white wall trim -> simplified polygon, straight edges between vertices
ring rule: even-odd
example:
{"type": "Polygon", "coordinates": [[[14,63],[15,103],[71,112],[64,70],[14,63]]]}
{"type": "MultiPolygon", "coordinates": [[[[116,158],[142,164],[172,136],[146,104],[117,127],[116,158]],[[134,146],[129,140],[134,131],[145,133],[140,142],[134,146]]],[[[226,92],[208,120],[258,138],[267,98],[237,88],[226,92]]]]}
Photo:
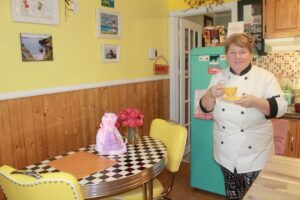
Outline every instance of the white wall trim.
{"type": "Polygon", "coordinates": [[[129,84],[134,83],[145,82],[163,80],[169,79],[169,75],[162,75],[158,76],[154,76],[142,78],[123,80],[119,80],[106,82],[94,83],[83,84],[77,85],[65,86],[49,88],[40,89],[23,91],[4,93],[0,93],[0,100],[5,100],[18,98],[29,97],[34,96],[51,94],[58,93],[74,91],[79,90],[88,89],[118,85],[129,84]]]}
{"type": "Polygon", "coordinates": [[[170,109],[169,107],[170,113],[170,120],[174,121],[178,123],[179,123],[179,110],[177,109],[173,109],[179,107],[179,99],[173,97],[178,97],[179,93],[178,92],[177,84],[175,83],[178,83],[178,70],[179,62],[178,58],[179,54],[178,41],[178,36],[179,32],[178,27],[178,18],[176,17],[170,17],[169,20],[169,33],[170,31],[169,43],[170,45],[169,50],[170,60],[169,58],[170,68],[170,98],[170,109]]]}

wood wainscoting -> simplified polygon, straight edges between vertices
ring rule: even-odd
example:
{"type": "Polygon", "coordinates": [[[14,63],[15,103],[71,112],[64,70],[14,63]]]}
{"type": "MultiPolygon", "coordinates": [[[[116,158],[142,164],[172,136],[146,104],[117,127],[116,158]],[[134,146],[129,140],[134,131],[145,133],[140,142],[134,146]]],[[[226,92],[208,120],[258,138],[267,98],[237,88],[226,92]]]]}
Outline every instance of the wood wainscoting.
{"type": "Polygon", "coordinates": [[[100,124],[102,115],[106,112],[112,112],[116,113],[123,108],[130,107],[134,107],[140,109],[145,116],[144,124],[141,128],[142,135],[147,135],[148,133],[151,121],[155,118],[169,119],[169,80],[160,80],[156,81],[151,81],[90,89],[53,94],[6,100],[0,100],[0,165],[7,164],[16,168],[20,168],[75,149],[95,143],[96,134],[100,124]]]}

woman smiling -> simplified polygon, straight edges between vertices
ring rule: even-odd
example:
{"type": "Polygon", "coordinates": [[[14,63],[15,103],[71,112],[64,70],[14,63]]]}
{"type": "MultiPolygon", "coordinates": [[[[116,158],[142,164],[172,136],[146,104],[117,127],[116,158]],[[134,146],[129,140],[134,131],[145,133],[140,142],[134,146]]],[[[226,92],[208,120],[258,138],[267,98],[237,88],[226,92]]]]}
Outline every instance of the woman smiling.
{"type": "Polygon", "coordinates": [[[214,158],[220,165],[224,176],[227,199],[234,200],[242,199],[248,189],[256,178],[260,171],[264,166],[270,155],[274,153],[273,134],[272,125],[269,119],[282,116],[287,111],[287,103],[284,97],[279,84],[273,74],[266,70],[258,67],[251,64],[252,56],[252,47],[253,41],[252,37],[242,33],[230,35],[225,42],[225,50],[228,63],[230,67],[221,71],[212,77],[209,88],[200,101],[200,107],[205,112],[212,112],[214,121],[213,142],[213,152],[214,158]],[[229,101],[224,98],[224,89],[228,87],[238,87],[234,99],[229,101]]]}

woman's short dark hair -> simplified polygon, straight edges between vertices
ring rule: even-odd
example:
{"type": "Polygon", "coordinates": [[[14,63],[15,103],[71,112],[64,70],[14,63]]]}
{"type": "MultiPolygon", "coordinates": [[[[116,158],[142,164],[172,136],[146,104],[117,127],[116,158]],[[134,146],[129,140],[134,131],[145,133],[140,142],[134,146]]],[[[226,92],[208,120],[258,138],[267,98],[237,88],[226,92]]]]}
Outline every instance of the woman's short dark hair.
{"type": "Polygon", "coordinates": [[[233,44],[240,47],[247,48],[251,54],[252,52],[252,46],[254,42],[254,38],[251,36],[245,33],[236,33],[231,35],[226,39],[225,44],[225,51],[227,55],[228,51],[228,50],[231,44],[233,44]]]}

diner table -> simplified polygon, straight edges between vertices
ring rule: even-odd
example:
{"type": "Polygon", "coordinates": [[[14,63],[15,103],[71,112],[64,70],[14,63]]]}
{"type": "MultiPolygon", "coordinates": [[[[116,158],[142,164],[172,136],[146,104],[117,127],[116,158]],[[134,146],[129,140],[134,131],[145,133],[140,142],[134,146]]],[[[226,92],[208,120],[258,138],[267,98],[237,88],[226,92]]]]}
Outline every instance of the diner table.
{"type": "MultiPolygon", "coordinates": [[[[79,179],[78,180],[82,190],[83,195],[85,199],[104,197],[128,191],[137,187],[143,186],[143,199],[148,200],[153,199],[152,183],[152,179],[158,175],[164,168],[166,164],[166,160],[167,150],[165,145],[161,141],[148,136],[142,136],[136,145],[130,144],[126,144],[127,148],[127,152],[119,155],[105,155],[101,157],[116,161],[116,164],[97,172],[88,175],[79,179]]],[[[26,170],[30,170],[39,173],[56,172],[61,171],[48,164],[52,161],[58,160],[65,157],[76,153],[77,152],[87,152],[98,155],[95,149],[95,144],[83,148],[60,155],[26,167],[26,170]]],[[[81,169],[79,165],[77,169],[81,169]]]]}

